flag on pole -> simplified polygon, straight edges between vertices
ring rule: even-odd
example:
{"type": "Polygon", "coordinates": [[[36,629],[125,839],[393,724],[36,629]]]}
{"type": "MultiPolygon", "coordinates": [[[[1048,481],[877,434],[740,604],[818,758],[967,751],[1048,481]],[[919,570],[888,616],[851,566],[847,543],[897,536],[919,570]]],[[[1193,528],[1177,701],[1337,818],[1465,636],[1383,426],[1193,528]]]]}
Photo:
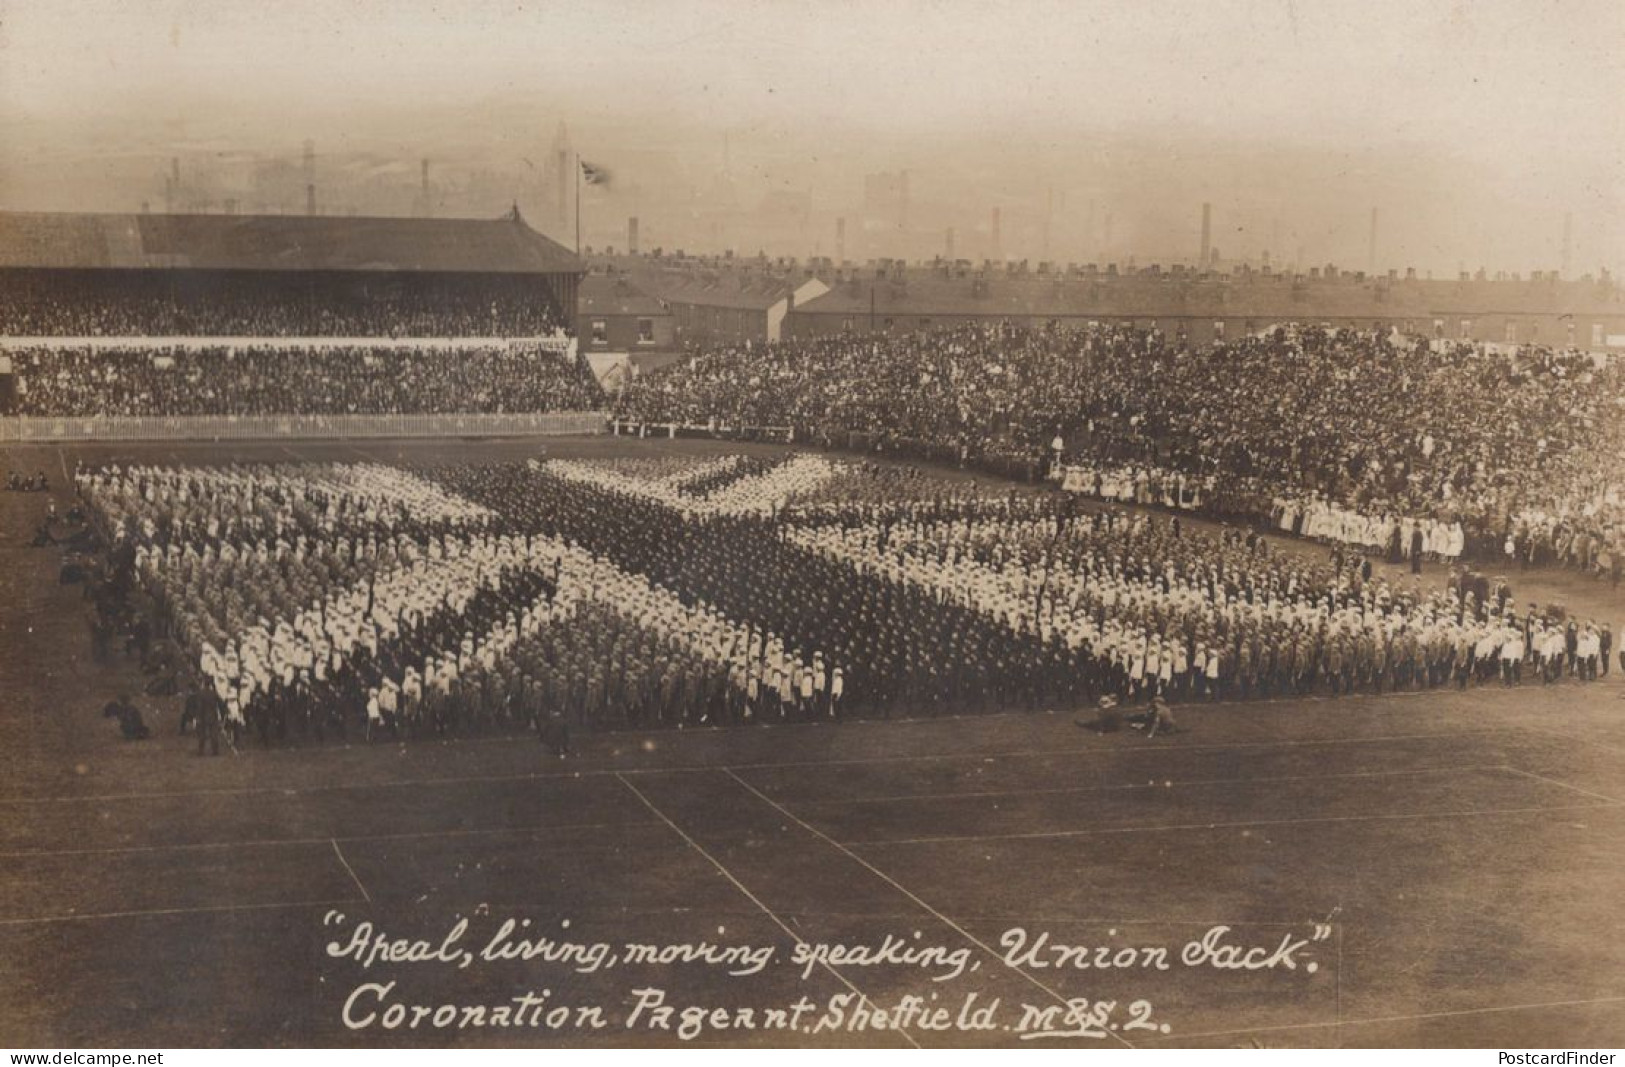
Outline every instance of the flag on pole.
{"type": "Polygon", "coordinates": [[[581,160],[580,164],[582,181],[588,185],[609,186],[611,181],[611,175],[607,168],[581,160]]]}

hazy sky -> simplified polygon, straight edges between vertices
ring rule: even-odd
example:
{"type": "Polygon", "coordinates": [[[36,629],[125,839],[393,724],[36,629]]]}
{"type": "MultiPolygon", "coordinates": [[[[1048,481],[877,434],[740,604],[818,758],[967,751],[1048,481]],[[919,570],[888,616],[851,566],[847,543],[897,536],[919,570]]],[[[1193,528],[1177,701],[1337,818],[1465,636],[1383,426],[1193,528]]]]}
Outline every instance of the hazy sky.
{"type": "MultiPolygon", "coordinates": [[[[829,219],[859,209],[865,172],[910,168],[917,229],[958,225],[967,246],[995,204],[1007,210],[1009,252],[1035,255],[1046,231],[1057,258],[1093,258],[1111,212],[1114,250],[1169,257],[1190,251],[1199,201],[1214,201],[1221,248],[1251,255],[1274,239],[1276,255],[1364,264],[1370,207],[1382,210],[1381,255],[1436,269],[1555,267],[1564,212],[1575,213],[1575,268],[1620,264],[1625,246],[1625,4],[1617,0],[1504,0],[1313,3],[1302,0],[1214,0],[1050,3],[952,2],[425,2],[421,0],[0,0],[0,206],[128,210],[156,193],[151,179],[169,156],[230,152],[294,158],[307,136],[332,160],[359,153],[505,171],[542,157],[560,119],[583,155],[596,155],[639,190],[638,204],[607,202],[600,216],[642,211],[647,232],[703,241],[698,215],[716,208],[724,139],[736,201],[749,210],[772,188],[804,190],[814,208],[809,233],[829,253],[829,219]]],[[[743,221],[725,231],[726,242],[748,246],[754,236],[743,221]]]]}

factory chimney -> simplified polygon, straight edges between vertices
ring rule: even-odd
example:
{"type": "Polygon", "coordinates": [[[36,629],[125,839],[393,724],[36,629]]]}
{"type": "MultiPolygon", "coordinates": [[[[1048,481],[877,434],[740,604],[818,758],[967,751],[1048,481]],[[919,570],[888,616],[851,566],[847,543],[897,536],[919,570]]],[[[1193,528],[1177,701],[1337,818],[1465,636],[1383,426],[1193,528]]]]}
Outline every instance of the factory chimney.
{"type": "Polygon", "coordinates": [[[1205,201],[1202,206],[1201,242],[1199,270],[1204,272],[1210,267],[1211,241],[1211,204],[1205,201]]]}
{"type": "Polygon", "coordinates": [[[303,164],[306,192],[306,216],[312,216],[317,215],[315,175],[315,156],[314,141],[307,139],[304,143],[303,164]]]}

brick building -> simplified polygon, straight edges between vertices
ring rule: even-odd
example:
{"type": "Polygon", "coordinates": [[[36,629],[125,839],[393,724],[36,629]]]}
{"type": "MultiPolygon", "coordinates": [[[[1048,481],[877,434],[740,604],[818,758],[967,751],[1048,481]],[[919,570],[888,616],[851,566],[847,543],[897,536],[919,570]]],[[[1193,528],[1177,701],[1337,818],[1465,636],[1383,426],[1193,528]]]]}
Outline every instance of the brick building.
{"type": "Polygon", "coordinates": [[[1156,329],[1194,344],[1250,333],[1287,320],[1367,329],[1378,325],[1439,338],[1625,349],[1625,294],[1610,278],[1561,281],[1553,275],[1493,280],[1478,278],[1439,281],[1337,272],[1293,275],[1252,271],[1226,275],[1151,269],[1122,274],[1088,268],[1059,271],[973,269],[965,264],[940,264],[930,268],[870,267],[837,271],[826,294],[797,304],[785,317],[784,336],[803,337],[840,332],[907,331],[968,322],[1016,321],[1032,325],[1118,323],[1156,329]]]}
{"type": "Polygon", "coordinates": [[[785,321],[792,308],[826,293],[829,287],[821,278],[791,262],[723,257],[694,258],[675,256],[603,256],[591,256],[594,266],[619,273],[656,298],[672,313],[678,345],[778,340],[785,321]]]}

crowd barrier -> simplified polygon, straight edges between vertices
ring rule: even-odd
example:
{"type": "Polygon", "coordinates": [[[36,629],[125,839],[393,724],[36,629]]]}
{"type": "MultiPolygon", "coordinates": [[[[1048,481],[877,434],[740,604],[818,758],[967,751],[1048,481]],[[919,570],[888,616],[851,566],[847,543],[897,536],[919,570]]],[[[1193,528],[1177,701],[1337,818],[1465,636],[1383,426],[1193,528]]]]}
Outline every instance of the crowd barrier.
{"type": "Polygon", "coordinates": [[[794,427],[731,427],[707,424],[661,423],[640,423],[627,420],[616,419],[611,421],[611,431],[614,435],[641,438],[699,438],[751,442],[785,443],[792,444],[798,442],[794,427]]]}
{"type": "Polygon", "coordinates": [[[1038,457],[1010,454],[963,454],[955,446],[909,438],[840,429],[828,430],[806,426],[731,427],[713,424],[641,423],[629,420],[614,420],[611,431],[619,436],[676,438],[693,437],[750,442],[789,443],[824,449],[943,464],[952,464],[1015,481],[1036,482],[1043,472],[1044,464],[1038,457]]]}
{"type": "Polygon", "coordinates": [[[412,415],[111,417],[80,418],[20,417],[0,418],[0,442],[311,439],[414,437],[482,437],[599,434],[606,430],[606,415],[596,412],[563,412],[559,413],[412,415]]]}

